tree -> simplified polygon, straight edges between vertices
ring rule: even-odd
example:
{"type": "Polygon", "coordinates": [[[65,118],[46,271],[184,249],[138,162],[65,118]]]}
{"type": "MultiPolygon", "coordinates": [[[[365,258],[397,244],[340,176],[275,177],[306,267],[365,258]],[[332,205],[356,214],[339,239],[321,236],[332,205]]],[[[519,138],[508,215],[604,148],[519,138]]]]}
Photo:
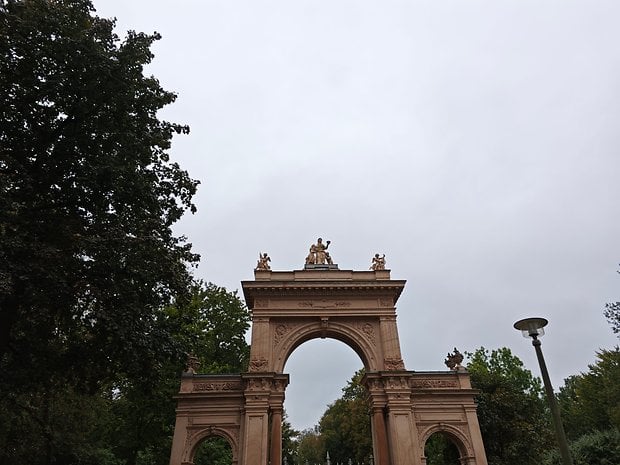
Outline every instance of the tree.
{"type": "Polygon", "coordinates": [[[567,435],[571,440],[576,440],[583,435],[590,434],[596,431],[604,431],[612,429],[620,430],[620,347],[612,350],[602,350],[597,353],[597,359],[595,363],[589,366],[588,372],[568,378],[560,389],[558,398],[567,435]]]}
{"type": "Polygon", "coordinates": [[[472,354],[468,354],[470,361],[467,366],[473,387],[481,391],[477,397],[479,422],[485,446],[488,461],[490,465],[511,465],[538,464],[544,451],[554,444],[549,422],[549,417],[542,394],[541,380],[532,376],[531,372],[523,367],[523,363],[506,348],[490,351],[481,347],[472,354]]]}
{"type": "Polygon", "coordinates": [[[198,259],[184,238],[175,236],[171,228],[186,210],[195,211],[191,200],[198,183],[167,156],[173,134],[189,132],[186,126],[159,120],[156,112],[175,100],[175,95],[162,89],[155,78],[143,76],[143,68],[153,57],[149,48],[160,36],[131,32],[122,43],[113,32],[114,22],[94,16],[90,0],[0,0],[0,267],[0,445],[0,463],[114,463],[108,447],[95,437],[105,425],[107,408],[132,389],[147,389],[148,380],[159,379],[163,365],[179,359],[184,347],[172,335],[166,308],[189,297],[192,279],[187,267],[198,259]],[[21,459],[23,437],[30,439],[28,460],[21,459]],[[78,425],[71,437],[68,425],[78,425]]]}
{"type": "MultiPolygon", "coordinates": [[[[200,373],[226,373],[247,371],[249,348],[244,336],[249,328],[250,316],[248,309],[238,296],[237,291],[228,291],[224,288],[211,283],[198,282],[193,285],[191,298],[180,303],[166,308],[168,328],[172,336],[186,352],[195,354],[201,362],[200,373]]],[[[168,463],[175,418],[176,401],[172,398],[179,390],[179,376],[185,360],[172,358],[163,362],[159,370],[149,378],[140,383],[130,379],[117,384],[115,397],[110,407],[115,416],[114,421],[107,433],[107,443],[113,445],[112,451],[129,464],[137,463],[139,456],[149,457],[149,465],[168,463]]],[[[231,447],[223,447],[224,440],[204,441],[201,447],[202,464],[209,457],[215,461],[226,460],[231,447]]]]}
{"type": "Polygon", "coordinates": [[[249,346],[245,340],[245,334],[248,330],[250,325],[250,317],[249,312],[243,301],[239,297],[237,291],[229,291],[212,283],[196,282],[191,289],[191,298],[186,302],[165,308],[171,326],[170,330],[178,344],[188,352],[198,356],[200,363],[200,371],[204,373],[234,373],[247,371],[249,358],[249,346]]]}
{"type": "MultiPolygon", "coordinates": [[[[596,431],[582,436],[578,439],[570,444],[571,454],[574,465],[612,465],[620,463],[620,432],[616,429],[602,431],[596,431]]],[[[558,451],[551,451],[544,461],[545,465],[563,465],[558,451]]]]}
{"type": "Polygon", "coordinates": [[[175,95],[162,89],[155,78],[143,76],[143,66],[151,61],[150,45],[160,36],[131,32],[122,44],[113,32],[114,22],[93,16],[90,0],[5,0],[0,3],[0,119],[3,123],[0,142],[0,361],[3,374],[20,375],[20,367],[29,366],[28,375],[11,381],[17,383],[39,383],[53,372],[72,373],[75,382],[84,381],[88,390],[119,372],[138,372],[156,361],[156,352],[173,350],[160,325],[162,307],[187,291],[191,280],[187,265],[198,260],[183,237],[176,237],[170,228],[186,210],[195,211],[191,201],[197,185],[167,154],[173,133],[189,132],[187,127],[158,120],[157,111],[175,100],[175,95]]]}
{"type": "Polygon", "coordinates": [[[330,405],[319,422],[319,429],[324,446],[334,463],[348,463],[349,459],[356,463],[364,463],[372,453],[372,441],[370,419],[370,411],[365,388],[360,383],[364,370],[357,371],[342,390],[343,396],[330,405]]]}
{"type": "Polygon", "coordinates": [[[604,312],[604,314],[612,328],[613,333],[620,335],[620,302],[616,302],[612,303],[607,303],[604,312]]]}
{"type": "Polygon", "coordinates": [[[458,449],[451,439],[441,432],[436,432],[429,437],[424,447],[424,452],[427,459],[426,462],[427,465],[455,465],[460,463],[460,454],[458,449]]]}
{"type": "Polygon", "coordinates": [[[230,465],[232,462],[232,452],[230,444],[223,437],[212,436],[205,439],[199,446],[193,461],[195,465],[230,465]]]}
{"type": "Polygon", "coordinates": [[[309,465],[323,463],[326,457],[325,451],[325,447],[318,429],[317,427],[310,429],[306,429],[299,434],[297,449],[297,464],[302,465],[309,465]]]}
{"type": "Polygon", "coordinates": [[[297,439],[299,438],[300,432],[294,429],[288,419],[288,414],[284,411],[282,419],[282,460],[286,459],[286,462],[291,465],[297,462],[297,450],[298,444],[297,439]]]}
{"type": "MultiPolygon", "coordinates": [[[[605,307],[604,314],[612,328],[612,331],[620,336],[620,302],[615,302],[611,303],[607,303],[605,307]]],[[[617,272],[620,273],[620,271],[617,272]]]]}

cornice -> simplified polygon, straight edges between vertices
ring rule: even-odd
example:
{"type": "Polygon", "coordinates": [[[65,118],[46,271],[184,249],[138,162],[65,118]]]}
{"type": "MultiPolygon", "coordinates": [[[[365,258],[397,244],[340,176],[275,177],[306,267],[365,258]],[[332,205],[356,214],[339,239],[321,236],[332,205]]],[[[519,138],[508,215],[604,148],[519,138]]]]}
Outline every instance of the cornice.
{"type": "Polygon", "coordinates": [[[318,298],[340,296],[365,296],[390,297],[395,305],[402,292],[406,283],[406,280],[334,280],[330,279],[320,280],[270,280],[242,281],[242,287],[247,306],[253,308],[255,298],[284,298],[289,297],[318,298]]]}

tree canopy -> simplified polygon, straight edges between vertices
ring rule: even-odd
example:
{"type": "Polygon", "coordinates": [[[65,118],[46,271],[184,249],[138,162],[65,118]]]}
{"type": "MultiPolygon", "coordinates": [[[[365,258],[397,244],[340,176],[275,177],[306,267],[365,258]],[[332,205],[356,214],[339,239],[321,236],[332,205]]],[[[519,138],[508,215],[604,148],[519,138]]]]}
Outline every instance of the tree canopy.
{"type": "Polygon", "coordinates": [[[357,371],[342,389],[343,396],[329,405],[315,428],[303,431],[299,435],[296,442],[297,454],[297,463],[322,463],[325,459],[328,452],[332,463],[346,464],[350,460],[354,463],[368,463],[372,453],[372,442],[369,407],[365,388],[360,383],[365,370],[361,369],[357,371]]]}
{"type": "Polygon", "coordinates": [[[176,237],[170,227],[188,210],[195,210],[191,200],[198,184],[167,155],[173,134],[189,132],[186,126],[158,120],[157,111],[175,100],[175,95],[162,89],[155,78],[143,76],[143,66],[152,60],[151,45],[160,36],[131,32],[122,43],[113,32],[114,22],[93,15],[93,7],[89,0],[7,0],[0,2],[0,140],[0,365],[5,376],[19,376],[21,366],[30,366],[29,374],[19,382],[39,382],[58,372],[72,373],[76,379],[87,381],[89,389],[117,371],[136,372],[156,362],[152,348],[171,351],[160,323],[161,308],[188,291],[191,278],[186,266],[198,260],[183,237],[176,237]]]}
{"type": "Polygon", "coordinates": [[[168,154],[173,136],[190,131],[185,125],[159,120],[158,111],[175,100],[176,95],[163,89],[155,77],[144,75],[144,68],[153,58],[150,48],[160,35],[129,32],[122,41],[114,32],[114,21],[97,17],[89,0],[0,0],[0,303],[0,464],[9,463],[110,463],[161,463],[174,416],[174,394],[184,352],[201,349],[206,370],[241,370],[248,350],[243,337],[248,324],[247,310],[236,296],[214,285],[195,284],[188,268],[199,260],[184,237],[175,235],[172,228],[186,211],[195,212],[192,200],[198,184],[168,154]]]}
{"type": "Polygon", "coordinates": [[[485,348],[481,348],[469,355],[470,360],[467,366],[473,387],[481,391],[477,397],[479,422],[489,465],[538,465],[546,449],[553,446],[553,441],[546,404],[542,395],[542,388],[540,380],[534,377],[530,371],[525,369],[520,359],[512,354],[508,347],[490,351],[485,348]]]}
{"type": "Polygon", "coordinates": [[[566,380],[558,396],[567,433],[571,439],[576,439],[580,436],[597,430],[620,429],[620,350],[617,346],[614,350],[602,350],[598,352],[596,362],[590,365],[588,372],[572,376],[566,380]]]}
{"type": "MultiPolygon", "coordinates": [[[[620,337],[620,302],[611,302],[606,304],[604,314],[612,328],[612,331],[620,337]]],[[[617,272],[620,274],[620,271],[617,272]]]]}

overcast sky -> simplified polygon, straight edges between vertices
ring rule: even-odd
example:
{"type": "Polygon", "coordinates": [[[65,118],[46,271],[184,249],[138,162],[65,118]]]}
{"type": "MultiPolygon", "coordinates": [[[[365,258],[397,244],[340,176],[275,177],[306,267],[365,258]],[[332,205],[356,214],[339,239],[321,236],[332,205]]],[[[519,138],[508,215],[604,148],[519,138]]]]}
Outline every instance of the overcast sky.
{"type": "MultiPolygon", "coordinates": [[[[94,0],[100,17],[118,17],[117,32],[122,36],[129,29],[164,35],[153,48],[156,58],[148,70],[180,98],[161,117],[191,125],[191,135],[177,137],[170,154],[202,184],[195,199],[199,212],[182,220],[176,231],[187,236],[203,259],[195,275],[233,290],[251,278],[259,251],[269,252],[275,270],[301,269],[310,244],[319,236],[332,241],[330,252],[340,269],[366,270],[374,253],[385,253],[393,278],[409,281],[396,309],[405,367],[411,370],[443,370],[445,354],[456,345],[461,351],[508,346],[536,375],[540,375],[531,343],[511,327],[517,319],[540,315],[550,320],[542,345],[556,390],[567,376],[586,370],[599,348],[610,348],[619,343],[602,315],[605,302],[620,300],[618,200],[620,196],[620,3],[616,0],[367,1],[94,0]]],[[[314,340],[299,347],[284,370],[292,376],[285,407],[296,429],[311,427],[362,363],[352,350],[338,341],[314,340]]]]}

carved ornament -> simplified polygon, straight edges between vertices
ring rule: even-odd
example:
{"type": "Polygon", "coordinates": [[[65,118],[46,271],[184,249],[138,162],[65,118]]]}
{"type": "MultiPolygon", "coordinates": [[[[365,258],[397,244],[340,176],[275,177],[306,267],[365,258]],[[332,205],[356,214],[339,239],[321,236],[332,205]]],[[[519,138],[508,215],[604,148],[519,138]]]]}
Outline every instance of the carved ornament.
{"type": "Polygon", "coordinates": [[[288,332],[292,329],[292,325],[281,323],[283,324],[279,324],[275,327],[273,345],[275,346],[279,344],[283,339],[288,332]]]}
{"type": "Polygon", "coordinates": [[[399,358],[388,358],[384,360],[385,368],[388,371],[404,370],[405,368],[403,360],[399,358]]]}
{"type": "Polygon", "coordinates": [[[207,383],[206,381],[202,383],[193,383],[193,391],[224,391],[241,390],[241,384],[236,382],[213,382],[207,383]]]}
{"type": "Polygon", "coordinates": [[[388,377],[386,381],[385,380],[386,389],[409,389],[408,379],[404,377],[403,377],[392,376],[388,377]]]}
{"type": "Polygon", "coordinates": [[[315,301],[303,301],[298,303],[298,307],[311,308],[324,309],[350,307],[352,302],[344,301],[337,301],[325,299],[315,301]]]}
{"type": "Polygon", "coordinates": [[[455,371],[463,370],[464,369],[461,364],[464,358],[462,354],[458,350],[455,346],[453,353],[448,353],[445,362],[444,362],[449,369],[455,371]]]}
{"type": "Polygon", "coordinates": [[[271,380],[268,378],[253,378],[248,380],[246,390],[251,391],[270,391],[272,386],[271,380]]]}
{"type": "Polygon", "coordinates": [[[267,366],[268,364],[268,360],[264,358],[259,358],[261,359],[252,359],[249,364],[249,372],[255,372],[266,371],[267,366]]]}
{"type": "Polygon", "coordinates": [[[372,324],[368,322],[362,322],[357,325],[358,330],[370,341],[373,346],[376,346],[376,339],[375,332],[374,328],[372,324]]]}
{"type": "Polygon", "coordinates": [[[458,382],[455,380],[428,379],[427,379],[417,379],[411,380],[411,388],[422,389],[458,388],[458,382]]]}

